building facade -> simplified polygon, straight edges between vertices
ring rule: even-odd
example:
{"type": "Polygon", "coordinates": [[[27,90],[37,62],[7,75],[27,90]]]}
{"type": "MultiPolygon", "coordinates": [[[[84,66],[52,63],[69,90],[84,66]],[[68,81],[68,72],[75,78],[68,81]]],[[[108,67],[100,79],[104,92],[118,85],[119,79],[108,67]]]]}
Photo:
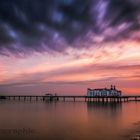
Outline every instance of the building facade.
{"type": "Polygon", "coordinates": [[[110,89],[106,88],[96,89],[92,89],[88,88],[87,91],[87,96],[92,96],[90,97],[97,96],[121,96],[122,94],[122,92],[121,91],[116,89],[116,87],[111,85],[111,88],[110,89]]]}

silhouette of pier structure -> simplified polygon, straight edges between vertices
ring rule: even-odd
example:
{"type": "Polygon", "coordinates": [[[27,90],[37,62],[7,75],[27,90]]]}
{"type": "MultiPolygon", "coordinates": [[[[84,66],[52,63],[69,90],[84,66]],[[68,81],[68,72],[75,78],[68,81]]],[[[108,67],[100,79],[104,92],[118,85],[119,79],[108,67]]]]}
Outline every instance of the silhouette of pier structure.
{"type": "Polygon", "coordinates": [[[81,100],[87,102],[123,102],[136,101],[140,101],[140,95],[135,96],[133,95],[116,96],[80,96],[82,95],[77,96],[73,95],[75,96],[71,96],[65,95],[66,96],[60,95],[55,95],[51,94],[53,95],[38,96],[28,95],[14,95],[0,96],[0,100],[10,100],[27,101],[51,101],[49,102],[56,101],[71,101],[75,102],[81,100]]]}

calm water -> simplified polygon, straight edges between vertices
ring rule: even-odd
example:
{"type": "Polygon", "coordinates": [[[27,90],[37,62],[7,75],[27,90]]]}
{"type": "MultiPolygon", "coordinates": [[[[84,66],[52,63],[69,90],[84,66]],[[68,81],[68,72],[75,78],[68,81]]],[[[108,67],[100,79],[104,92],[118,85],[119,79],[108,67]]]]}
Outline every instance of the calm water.
{"type": "Polygon", "coordinates": [[[39,102],[31,101],[33,102],[26,102],[18,101],[14,102],[10,101],[0,101],[0,140],[22,139],[49,140],[121,140],[130,139],[130,135],[137,133],[139,133],[140,129],[140,102],[136,102],[112,104],[108,103],[109,104],[78,102],[59,102],[55,103],[39,102]]]}

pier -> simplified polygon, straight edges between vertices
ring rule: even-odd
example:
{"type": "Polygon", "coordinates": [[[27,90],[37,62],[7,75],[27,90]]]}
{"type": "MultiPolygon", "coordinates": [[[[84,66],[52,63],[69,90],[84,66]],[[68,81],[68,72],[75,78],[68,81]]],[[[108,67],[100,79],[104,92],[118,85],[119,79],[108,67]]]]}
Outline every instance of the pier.
{"type": "Polygon", "coordinates": [[[87,102],[125,102],[136,101],[140,101],[140,95],[135,96],[131,95],[125,96],[126,95],[122,96],[81,96],[83,95],[79,96],[72,96],[57,95],[45,96],[41,96],[25,95],[8,95],[10,96],[6,95],[8,96],[0,96],[0,100],[10,100],[27,101],[51,101],[49,102],[56,101],[62,101],[66,102],[67,101],[71,101],[75,102],[81,100],[87,102]]]}

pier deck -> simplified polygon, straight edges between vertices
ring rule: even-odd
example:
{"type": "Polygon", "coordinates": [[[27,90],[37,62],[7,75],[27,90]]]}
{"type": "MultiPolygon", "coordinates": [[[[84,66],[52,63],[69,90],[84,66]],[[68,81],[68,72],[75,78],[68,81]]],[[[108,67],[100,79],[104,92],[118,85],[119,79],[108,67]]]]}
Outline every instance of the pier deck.
{"type": "Polygon", "coordinates": [[[27,95],[8,95],[10,96],[6,95],[8,96],[0,96],[0,100],[22,100],[26,101],[26,100],[30,101],[34,100],[39,101],[39,100],[46,101],[71,101],[71,100],[75,102],[75,101],[82,100],[88,102],[121,102],[136,101],[140,101],[140,95],[135,96],[131,95],[125,96],[127,95],[123,96],[81,96],[83,95],[78,96],[66,95],[68,96],[60,95],[44,96],[27,95]]]}

